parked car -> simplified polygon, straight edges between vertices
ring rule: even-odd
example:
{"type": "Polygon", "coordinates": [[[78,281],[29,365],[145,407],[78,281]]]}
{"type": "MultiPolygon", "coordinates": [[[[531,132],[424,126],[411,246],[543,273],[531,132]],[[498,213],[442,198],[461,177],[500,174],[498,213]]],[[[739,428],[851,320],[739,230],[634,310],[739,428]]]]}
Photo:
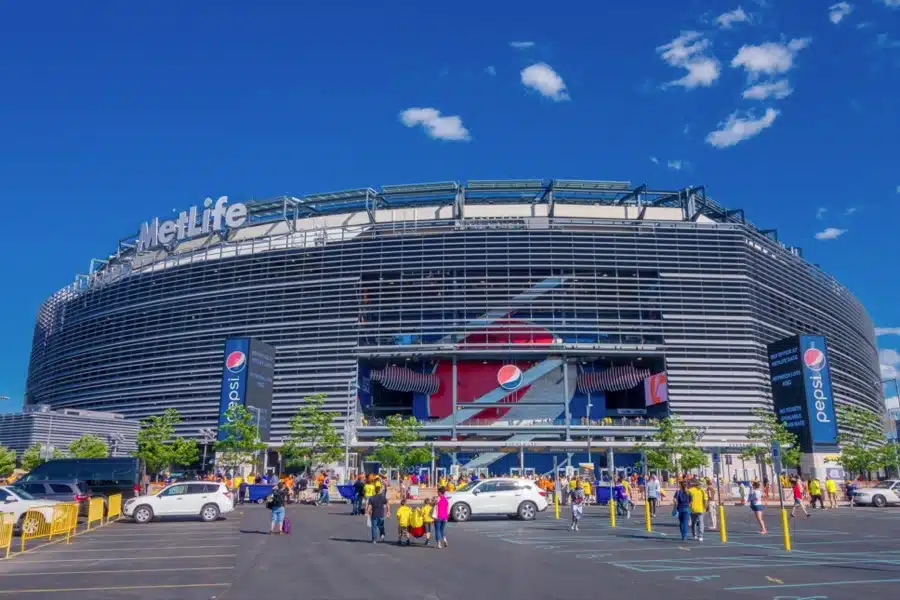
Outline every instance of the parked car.
{"type": "Polygon", "coordinates": [[[133,519],[136,523],[145,524],[159,517],[198,515],[203,521],[210,522],[217,520],[221,515],[233,511],[234,505],[232,494],[223,483],[199,481],[176,483],[168,486],[156,494],[139,496],[126,501],[123,508],[124,515],[133,519]]]}
{"type": "Polygon", "coordinates": [[[535,483],[529,480],[509,478],[493,478],[488,480],[470,484],[447,495],[450,506],[450,516],[452,520],[461,522],[468,520],[471,516],[490,515],[507,515],[512,518],[517,517],[523,520],[533,520],[539,512],[546,510],[549,504],[544,491],[539,489],[535,483]]]}
{"type": "Polygon", "coordinates": [[[872,487],[867,487],[855,489],[853,493],[853,503],[859,505],[871,505],[877,507],[883,507],[892,504],[900,504],[900,480],[885,480],[872,487]]]}
{"type": "Polygon", "coordinates": [[[46,481],[25,481],[17,483],[16,487],[25,491],[37,499],[47,499],[62,502],[79,502],[79,516],[87,518],[90,498],[92,497],[92,492],[85,482],[48,480],[46,481]]]}
{"type": "Polygon", "coordinates": [[[12,513],[14,521],[14,532],[21,533],[35,533],[46,523],[52,522],[53,516],[53,505],[58,502],[51,500],[33,498],[29,493],[15,485],[0,486],[0,512],[12,513]],[[35,509],[38,515],[33,512],[26,520],[26,513],[31,509],[35,509]]]}
{"type": "Polygon", "coordinates": [[[49,481],[81,481],[86,483],[93,496],[102,496],[107,497],[114,494],[122,494],[123,501],[141,493],[141,464],[138,459],[126,457],[93,459],[55,459],[39,465],[23,478],[22,482],[49,481]]]}

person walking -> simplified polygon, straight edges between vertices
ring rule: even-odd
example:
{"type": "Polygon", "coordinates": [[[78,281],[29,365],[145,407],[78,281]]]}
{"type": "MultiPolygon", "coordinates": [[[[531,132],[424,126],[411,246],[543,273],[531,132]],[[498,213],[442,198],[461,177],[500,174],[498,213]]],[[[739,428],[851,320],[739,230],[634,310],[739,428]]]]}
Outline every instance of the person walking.
{"type": "Polygon", "coordinates": [[[699,542],[703,542],[704,526],[704,517],[708,509],[708,496],[701,482],[695,479],[691,482],[691,486],[687,490],[690,497],[691,531],[693,539],[699,542]]]}
{"type": "Polygon", "coordinates": [[[687,481],[683,479],[679,482],[679,488],[673,497],[673,515],[678,518],[682,542],[687,540],[691,516],[691,498],[687,490],[687,481]]]}
{"type": "Polygon", "coordinates": [[[817,477],[813,476],[808,479],[807,487],[810,497],[810,505],[812,509],[816,509],[816,505],[818,502],[820,510],[825,510],[825,507],[822,492],[822,487],[821,483],[817,477]]]}
{"type": "Polygon", "coordinates": [[[366,509],[366,514],[370,524],[370,528],[371,540],[373,544],[379,541],[383,542],[385,538],[385,519],[390,517],[390,504],[385,493],[378,493],[368,498],[366,509]]]}
{"type": "Polygon", "coordinates": [[[811,516],[807,511],[803,503],[803,489],[799,478],[795,478],[792,483],[792,491],[794,502],[791,512],[791,517],[795,517],[795,512],[798,506],[807,517],[811,516]]]}
{"type": "Polygon", "coordinates": [[[754,482],[748,497],[750,508],[756,520],[760,527],[760,535],[767,535],[767,531],[763,516],[764,506],[763,504],[758,482],[754,482]]]}
{"type": "Polygon", "coordinates": [[[650,477],[646,484],[646,497],[650,507],[651,518],[655,518],[657,508],[659,503],[660,497],[661,486],[655,475],[650,475],[650,477]]]}
{"type": "Polygon", "coordinates": [[[717,530],[718,522],[717,508],[719,500],[717,496],[717,490],[711,479],[708,479],[706,488],[707,500],[707,509],[706,514],[709,520],[710,525],[709,530],[713,531],[717,530]]]}
{"type": "Polygon", "coordinates": [[[445,495],[446,491],[445,487],[438,487],[438,496],[436,500],[433,514],[434,518],[434,526],[436,543],[438,548],[446,548],[448,544],[445,531],[446,525],[449,518],[449,502],[445,495]]]}
{"type": "Polygon", "coordinates": [[[279,533],[284,534],[283,527],[285,519],[285,514],[287,502],[287,497],[288,491],[282,481],[277,486],[273,491],[268,504],[271,511],[271,522],[269,534],[279,533]]]}
{"type": "Polygon", "coordinates": [[[354,515],[359,515],[363,514],[364,487],[365,487],[363,475],[359,475],[353,483],[354,497],[354,501],[352,513],[354,515]]]}
{"type": "Polygon", "coordinates": [[[572,489],[570,493],[572,522],[569,530],[575,531],[579,531],[579,523],[583,516],[583,512],[586,495],[583,487],[578,480],[580,478],[575,478],[578,484],[572,489]]]}
{"type": "Polygon", "coordinates": [[[837,484],[830,476],[826,476],[825,484],[825,488],[828,499],[829,504],[829,508],[833,509],[837,508],[837,484]]]}

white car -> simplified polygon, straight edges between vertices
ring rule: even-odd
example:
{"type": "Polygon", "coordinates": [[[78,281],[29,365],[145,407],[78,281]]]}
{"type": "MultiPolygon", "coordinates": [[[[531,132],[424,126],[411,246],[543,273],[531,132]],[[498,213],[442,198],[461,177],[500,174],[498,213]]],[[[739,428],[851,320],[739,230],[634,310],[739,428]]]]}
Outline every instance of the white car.
{"type": "Polygon", "coordinates": [[[0,486],[0,512],[13,514],[14,526],[14,531],[34,534],[45,523],[50,523],[53,518],[53,505],[59,501],[37,499],[26,491],[14,485],[0,486]],[[41,514],[43,521],[34,514],[26,520],[26,512],[33,508],[41,514]]]}
{"type": "Polygon", "coordinates": [[[217,520],[220,515],[233,511],[234,507],[232,494],[224,484],[215,482],[190,481],[176,483],[168,486],[156,494],[140,496],[127,500],[123,508],[123,514],[140,524],[145,524],[158,517],[181,516],[199,516],[203,521],[210,522],[217,520]]]}
{"type": "Polygon", "coordinates": [[[900,504],[900,480],[885,480],[872,487],[860,488],[855,490],[853,496],[853,503],[857,505],[871,505],[877,507],[883,507],[890,504],[900,504]]]}
{"type": "Polygon", "coordinates": [[[468,520],[472,515],[506,515],[524,520],[533,520],[539,512],[546,510],[549,504],[544,492],[531,480],[508,478],[492,478],[487,480],[471,483],[453,492],[447,494],[450,506],[450,519],[461,522],[468,520]]]}

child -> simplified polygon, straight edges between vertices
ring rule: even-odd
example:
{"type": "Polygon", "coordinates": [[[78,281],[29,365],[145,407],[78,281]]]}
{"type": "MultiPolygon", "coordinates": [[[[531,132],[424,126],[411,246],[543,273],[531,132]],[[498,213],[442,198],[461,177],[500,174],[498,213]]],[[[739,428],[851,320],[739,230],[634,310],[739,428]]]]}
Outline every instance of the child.
{"type": "Polygon", "coordinates": [[[423,507],[420,507],[413,510],[411,516],[410,515],[409,530],[410,538],[415,537],[423,537],[424,533],[424,520],[423,507]]]}
{"type": "Polygon", "coordinates": [[[400,502],[400,506],[396,512],[396,516],[398,524],[398,545],[402,545],[405,539],[406,545],[410,545],[409,528],[412,511],[408,505],[405,497],[400,502]]]}
{"type": "Polygon", "coordinates": [[[433,516],[434,506],[434,501],[430,497],[424,500],[423,505],[420,510],[422,514],[425,533],[425,545],[429,545],[430,542],[432,529],[434,520],[433,516]]]}

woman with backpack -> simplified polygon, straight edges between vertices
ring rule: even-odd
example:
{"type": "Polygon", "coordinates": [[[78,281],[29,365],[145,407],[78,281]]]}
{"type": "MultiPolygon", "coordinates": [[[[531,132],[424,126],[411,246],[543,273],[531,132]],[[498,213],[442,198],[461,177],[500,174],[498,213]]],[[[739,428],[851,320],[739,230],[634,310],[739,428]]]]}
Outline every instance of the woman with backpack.
{"type": "Polygon", "coordinates": [[[673,516],[678,517],[681,536],[683,541],[687,540],[690,531],[691,515],[691,497],[687,490],[687,479],[682,479],[679,483],[679,489],[675,494],[673,500],[673,516]]]}
{"type": "Polygon", "coordinates": [[[268,507],[271,511],[271,525],[269,535],[274,534],[276,531],[280,534],[286,533],[284,526],[286,520],[285,511],[289,492],[283,482],[279,482],[277,486],[273,491],[267,504],[268,507]]]}

